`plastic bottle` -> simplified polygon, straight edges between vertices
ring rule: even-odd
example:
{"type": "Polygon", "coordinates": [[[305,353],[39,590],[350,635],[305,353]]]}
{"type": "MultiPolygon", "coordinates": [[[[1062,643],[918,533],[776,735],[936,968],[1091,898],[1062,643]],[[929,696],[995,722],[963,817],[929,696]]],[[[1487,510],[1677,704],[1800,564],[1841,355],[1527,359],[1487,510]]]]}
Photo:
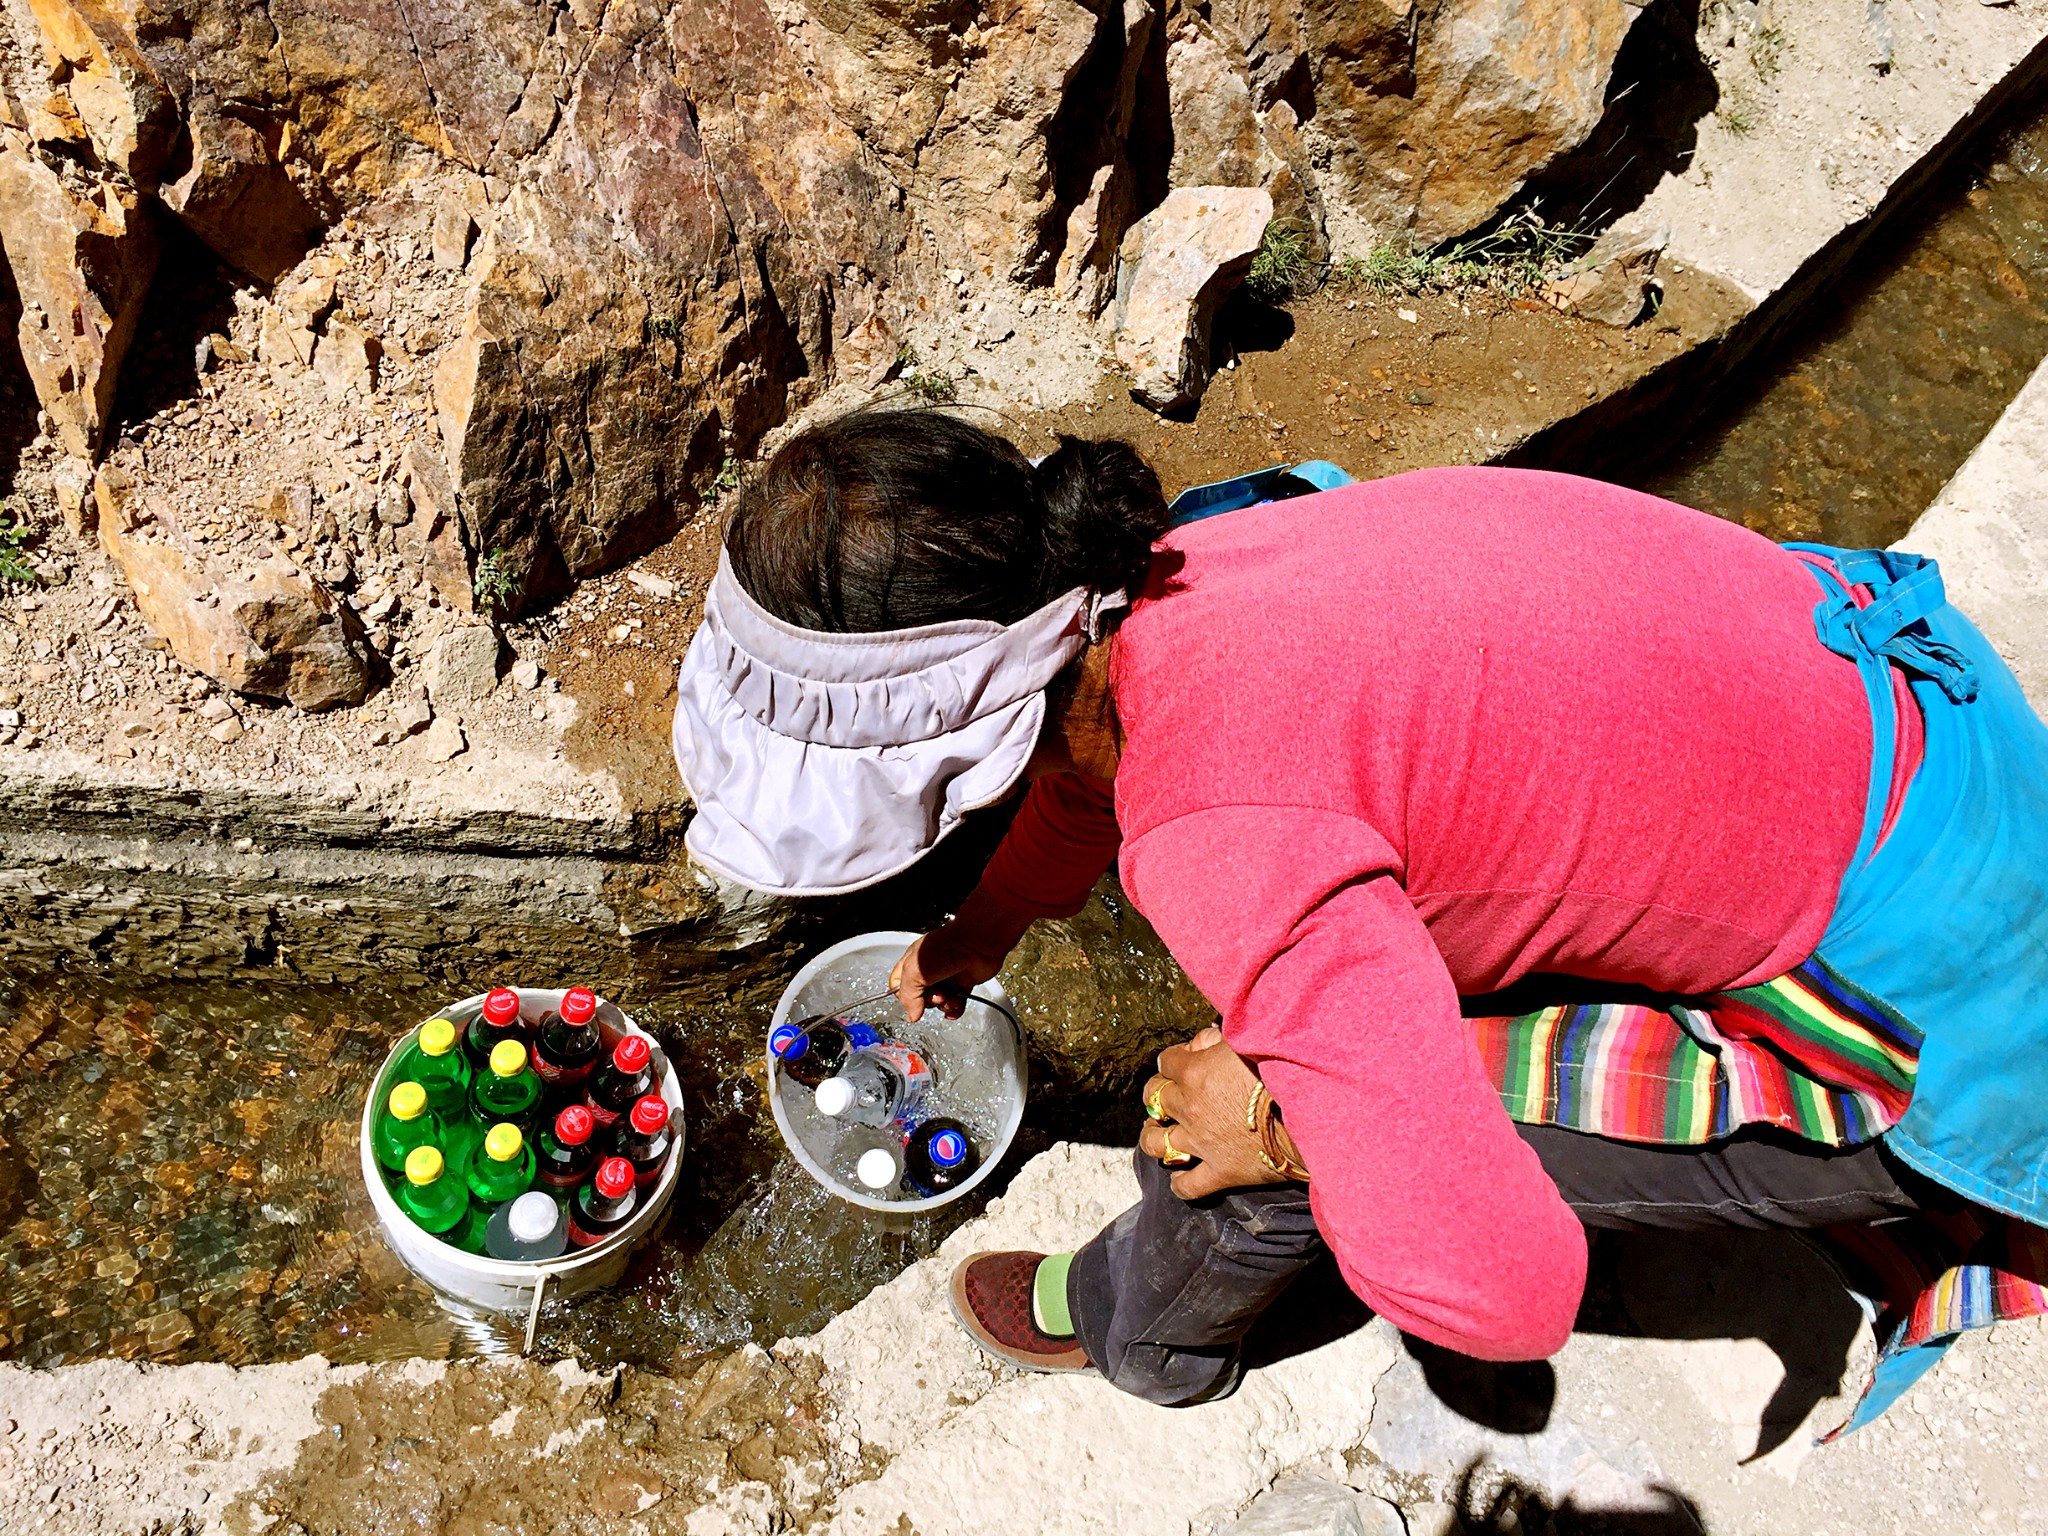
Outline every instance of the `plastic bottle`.
{"type": "Polygon", "coordinates": [[[649,1042],[644,1036],[629,1034],[619,1041],[610,1057],[591,1078],[586,1104],[598,1129],[609,1130],[637,1100],[653,1090],[655,1085],[649,1042]]]}
{"type": "Polygon", "coordinates": [[[438,1016],[425,1022],[394,1068],[397,1077],[418,1082],[426,1089],[429,1109],[446,1119],[460,1115],[466,1105],[471,1073],[465,1053],[458,1048],[462,1033],[452,1021],[438,1016]]]}
{"type": "Polygon", "coordinates": [[[471,1092],[471,1109],[478,1118],[488,1123],[507,1121],[523,1128],[528,1124],[542,1096],[543,1086],[528,1064],[526,1045],[517,1040],[500,1040],[492,1051],[487,1072],[475,1078],[471,1092]]]}
{"type": "Polygon", "coordinates": [[[523,1017],[518,993],[508,988],[495,988],[487,994],[478,1017],[470,1021],[464,1043],[473,1076],[481,1076],[487,1067],[493,1050],[503,1040],[516,1040],[524,1047],[530,1042],[533,1030],[523,1017]]]}
{"type": "Polygon", "coordinates": [[[625,1158],[611,1157],[601,1163],[591,1181],[578,1190],[570,1203],[567,1226],[569,1246],[579,1249],[594,1246],[629,1222],[639,1202],[632,1165],[625,1158]]]}
{"type": "Polygon", "coordinates": [[[602,1053],[602,1039],[596,1020],[597,999],[590,989],[574,986],[565,993],[559,1010],[544,1014],[537,1029],[533,1049],[533,1065],[538,1076],[552,1088],[578,1083],[590,1076],[602,1053]]]}
{"type": "Polygon", "coordinates": [[[469,1209],[469,1193],[461,1182],[446,1176],[444,1159],[439,1149],[430,1144],[413,1148],[404,1162],[404,1180],[394,1193],[398,1205],[423,1230],[436,1234],[446,1233],[464,1218],[469,1209]]]}
{"type": "Polygon", "coordinates": [[[852,1050],[881,1042],[876,1030],[858,1020],[821,1018],[785,1023],[771,1031],[770,1046],[781,1072],[793,1081],[811,1089],[837,1073],[852,1050]]]}
{"type": "Polygon", "coordinates": [[[594,1120],[587,1106],[578,1104],[563,1108],[556,1116],[552,1125],[544,1128],[537,1139],[535,1152],[539,1184],[557,1189],[572,1190],[582,1184],[597,1160],[597,1146],[594,1139],[594,1120]]]}
{"type": "MultiPolygon", "coordinates": [[[[468,1253],[480,1255],[484,1254],[490,1213],[471,1202],[456,1225],[440,1235],[443,1241],[468,1253]]],[[[453,1179],[452,1171],[447,1177],[453,1179]]]]}
{"type": "Polygon", "coordinates": [[[380,1165],[393,1174],[403,1172],[409,1155],[416,1147],[439,1143],[443,1138],[443,1124],[428,1110],[428,1096],[424,1087],[416,1081],[399,1081],[389,1092],[384,1110],[373,1127],[373,1150],[380,1165]]]}
{"type": "Polygon", "coordinates": [[[903,1186],[910,1192],[927,1199],[958,1187],[971,1177],[979,1166],[979,1153],[969,1130],[957,1120],[938,1118],[925,1121],[911,1133],[904,1147],[903,1186]]]}
{"type": "Polygon", "coordinates": [[[848,1180],[873,1194],[882,1194],[894,1189],[899,1183],[903,1170],[903,1144],[900,1137],[887,1129],[857,1123],[845,1126],[834,1149],[834,1167],[843,1182],[848,1180]]]}
{"type": "Polygon", "coordinates": [[[480,1206],[490,1210],[509,1202],[531,1189],[535,1176],[535,1157],[518,1126],[507,1121],[492,1126],[469,1163],[466,1181],[471,1195],[480,1206]]]}
{"type": "Polygon", "coordinates": [[[648,1094],[636,1101],[628,1117],[615,1129],[612,1152],[633,1164],[637,1187],[646,1192],[657,1181],[673,1144],[668,1104],[657,1094],[648,1094]]]}
{"type": "Polygon", "coordinates": [[[906,1134],[922,1117],[920,1110],[934,1078],[930,1068],[919,1051],[899,1043],[883,1043],[856,1050],[847,1059],[837,1075],[819,1084],[814,1095],[819,1114],[857,1123],[878,1126],[896,1125],[906,1134]]]}
{"type": "Polygon", "coordinates": [[[566,1214],[560,1201],[544,1190],[532,1190],[505,1204],[492,1214],[487,1224],[484,1250],[490,1258],[514,1262],[530,1262],[559,1257],[569,1245],[566,1214]]]}

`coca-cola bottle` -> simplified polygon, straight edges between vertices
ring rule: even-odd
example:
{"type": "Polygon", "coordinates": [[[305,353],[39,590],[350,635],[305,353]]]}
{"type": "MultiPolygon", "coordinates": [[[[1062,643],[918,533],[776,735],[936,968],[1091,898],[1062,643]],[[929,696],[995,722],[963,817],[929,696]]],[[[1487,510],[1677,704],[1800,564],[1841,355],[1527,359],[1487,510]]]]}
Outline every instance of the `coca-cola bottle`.
{"type": "Polygon", "coordinates": [[[655,1083],[648,1040],[643,1036],[629,1034],[619,1041],[611,1056],[591,1078],[587,1096],[587,1105],[598,1128],[608,1131],[636,1101],[653,1090],[655,1083]]]}
{"type": "Polygon", "coordinates": [[[577,986],[566,991],[559,1009],[544,1013],[537,1028],[533,1054],[534,1070],[550,1088],[582,1082],[594,1069],[602,1052],[602,1040],[596,1019],[597,1000],[592,990],[577,986]]]}
{"type": "Polygon", "coordinates": [[[478,1016],[469,1022],[464,1041],[465,1053],[469,1058],[473,1075],[483,1073],[488,1067],[493,1048],[504,1040],[516,1040],[524,1047],[530,1046],[532,1030],[522,1015],[518,994],[510,988],[494,988],[487,994],[478,1016]]]}
{"type": "Polygon", "coordinates": [[[550,1127],[542,1129],[535,1146],[538,1183],[559,1189],[572,1190],[581,1184],[597,1160],[593,1116],[586,1105],[572,1105],[560,1110],[550,1127]]]}
{"type": "Polygon", "coordinates": [[[573,1248],[591,1247],[622,1227],[630,1220],[639,1202],[632,1164],[622,1157],[611,1157],[601,1163],[591,1181],[578,1190],[570,1203],[568,1219],[569,1246],[573,1248]]]}
{"type": "Polygon", "coordinates": [[[636,1101],[627,1119],[615,1129],[613,1154],[632,1163],[637,1186],[644,1191],[651,1188],[658,1179],[673,1142],[668,1105],[659,1095],[648,1094],[636,1101]]]}

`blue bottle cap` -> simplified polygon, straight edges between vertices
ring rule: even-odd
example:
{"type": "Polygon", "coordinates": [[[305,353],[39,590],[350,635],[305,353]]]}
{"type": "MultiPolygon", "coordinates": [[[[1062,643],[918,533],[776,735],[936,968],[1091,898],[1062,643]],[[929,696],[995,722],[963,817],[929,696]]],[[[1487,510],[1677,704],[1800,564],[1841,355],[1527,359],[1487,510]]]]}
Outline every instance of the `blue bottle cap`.
{"type": "Polygon", "coordinates": [[[941,1168],[952,1168],[965,1161],[969,1151],[967,1140],[960,1132],[949,1128],[939,1132],[931,1138],[928,1147],[929,1156],[934,1165],[941,1168]]]}
{"type": "Polygon", "coordinates": [[[853,1048],[865,1048],[881,1043],[882,1035],[873,1027],[857,1019],[846,1018],[839,1021],[845,1033],[849,1046],[853,1048]]]}
{"type": "Polygon", "coordinates": [[[770,1038],[770,1050],[775,1057],[781,1060],[787,1060],[802,1056],[806,1052],[808,1045],[807,1034],[788,1022],[773,1029],[770,1038]]]}

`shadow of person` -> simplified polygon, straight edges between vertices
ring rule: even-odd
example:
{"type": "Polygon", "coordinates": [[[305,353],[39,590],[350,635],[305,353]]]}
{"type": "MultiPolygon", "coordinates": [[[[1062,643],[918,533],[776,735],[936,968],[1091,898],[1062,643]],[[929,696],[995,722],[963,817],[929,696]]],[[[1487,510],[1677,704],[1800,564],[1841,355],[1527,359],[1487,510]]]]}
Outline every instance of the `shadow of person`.
{"type": "Polygon", "coordinates": [[[1860,1310],[1826,1261],[1790,1232],[1726,1230],[1707,1232],[1611,1231],[1598,1233],[1578,1331],[1670,1340],[1756,1339],[1775,1353],[1784,1373],[1761,1412],[1754,1460],[1784,1444],[1817,1404],[1838,1391],[1862,1319],[1860,1310]]]}
{"type": "Polygon", "coordinates": [[[1658,1501],[1653,1506],[1626,1510],[1583,1509],[1570,1497],[1553,1505],[1541,1492],[1511,1479],[1500,1480],[1497,1471],[1476,1460],[1461,1473],[1452,1500],[1460,1532],[1473,1535],[1518,1529],[1525,1536],[1702,1536],[1707,1527],[1697,1505],[1667,1485],[1656,1485],[1647,1491],[1658,1501]]]}
{"type": "Polygon", "coordinates": [[[1480,1360],[1405,1334],[1401,1337],[1405,1350],[1420,1366],[1425,1384],[1441,1403],[1471,1422],[1502,1434],[1535,1435],[1548,1426],[1557,1395],[1556,1373],[1548,1361],[1498,1362],[1480,1360]]]}

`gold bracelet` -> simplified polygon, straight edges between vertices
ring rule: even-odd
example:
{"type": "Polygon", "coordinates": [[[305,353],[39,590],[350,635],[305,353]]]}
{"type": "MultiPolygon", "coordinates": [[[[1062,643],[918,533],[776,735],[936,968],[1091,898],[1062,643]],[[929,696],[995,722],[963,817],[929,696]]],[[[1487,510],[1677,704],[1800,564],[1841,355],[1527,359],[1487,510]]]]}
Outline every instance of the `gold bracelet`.
{"type": "Polygon", "coordinates": [[[1307,1183],[1310,1177],[1307,1169],[1280,1145],[1275,1127],[1280,1119],[1277,1106],[1261,1082],[1248,1103],[1247,1114],[1248,1126],[1259,1139],[1259,1159],[1267,1169],[1283,1180],[1307,1183]]]}

